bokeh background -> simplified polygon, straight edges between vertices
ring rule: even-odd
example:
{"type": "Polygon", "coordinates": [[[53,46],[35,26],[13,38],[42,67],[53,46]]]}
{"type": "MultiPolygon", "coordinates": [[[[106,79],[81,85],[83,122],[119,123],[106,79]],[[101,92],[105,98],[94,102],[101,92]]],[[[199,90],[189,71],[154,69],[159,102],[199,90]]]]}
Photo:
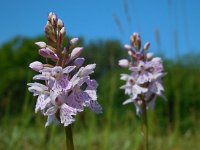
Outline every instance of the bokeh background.
{"type": "Polygon", "coordinates": [[[147,40],[151,42],[150,50],[156,56],[163,57],[167,74],[164,79],[164,84],[167,101],[158,98],[156,102],[156,109],[148,111],[148,118],[150,137],[150,149],[161,150],[199,150],[200,146],[199,142],[200,138],[199,132],[200,128],[200,58],[200,42],[199,38],[200,32],[200,2],[196,0],[103,0],[99,1],[91,0],[36,0],[32,1],[22,0],[1,0],[0,7],[0,93],[0,149],[17,150],[39,150],[48,149],[52,150],[65,149],[65,141],[64,128],[60,125],[56,126],[44,127],[46,119],[39,114],[35,114],[34,111],[36,100],[27,90],[27,82],[31,82],[32,78],[35,73],[28,68],[29,63],[35,60],[45,61],[37,53],[38,48],[34,43],[41,40],[46,41],[43,30],[47,20],[48,12],[53,11],[64,21],[68,36],[81,38],[79,44],[85,47],[83,55],[87,60],[86,63],[97,63],[96,73],[92,76],[99,82],[98,93],[98,99],[103,108],[103,114],[97,115],[91,112],[86,108],[84,112],[79,114],[76,118],[77,121],[73,124],[74,139],[75,149],[80,150],[143,150],[143,136],[141,132],[141,120],[136,116],[134,106],[130,104],[122,107],[122,103],[127,97],[119,87],[125,83],[119,79],[122,72],[129,72],[125,69],[121,69],[117,64],[119,59],[128,57],[126,52],[123,47],[124,44],[129,44],[129,37],[134,32],[139,32],[144,44],[147,40]]]}

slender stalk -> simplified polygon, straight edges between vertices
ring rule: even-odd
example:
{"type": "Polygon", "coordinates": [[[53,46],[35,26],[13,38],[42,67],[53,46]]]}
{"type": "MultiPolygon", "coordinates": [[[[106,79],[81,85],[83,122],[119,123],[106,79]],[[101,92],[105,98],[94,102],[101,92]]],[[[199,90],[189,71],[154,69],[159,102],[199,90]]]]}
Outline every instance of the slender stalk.
{"type": "Polygon", "coordinates": [[[66,141],[66,150],[74,150],[73,137],[72,133],[72,129],[71,124],[65,127],[66,141]]]}
{"type": "Polygon", "coordinates": [[[146,106],[146,102],[147,101],[143,100],[142,105],[142,127],[144,135],[145,146],[145,150],[149,150],[148,141],[148,124],[147,113],[146,106]]]}

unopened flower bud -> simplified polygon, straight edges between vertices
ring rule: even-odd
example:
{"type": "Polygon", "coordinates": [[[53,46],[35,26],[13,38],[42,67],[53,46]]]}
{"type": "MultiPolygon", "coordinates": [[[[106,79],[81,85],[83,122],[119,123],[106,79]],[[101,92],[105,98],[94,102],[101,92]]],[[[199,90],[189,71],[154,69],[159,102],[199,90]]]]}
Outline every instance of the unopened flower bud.
{"type": "Polygon", "coordinates": [[[45,42],[36,42],[35,44],[41,48],[46,48],[46,46],[47,46],[45,42]]]}
{"type": "Polygon", "coordinates": [[[118,65],[122,67],[128,67],[129,65],[129,61],[126,59],[121,59],[120,61],[119,59],[118,65]]]}
{"type": "Polygon", "coordinates": [[[146,57],[148,60],[152,58],[153,54],[154,53],[148,53],[147,52],[146,57]]]}
{"type": "Polygon", "coordinates": [[[72,60],[76,58],[80,55],[83,50],[83,47],[77,47],[73,49],[71,53],[70,59],[72,60]]]}
{"type": "Polygon", "coordinates": [[[133,35],[135,37],[139,35],[137,32],[134,32],[133,35]]]}
{"type": "Polygon", "coordinates": [[[65,28],[63,26],[61,30],[60,29],[60,34],[63,38],[66,33],[65,28]]]}
{"type": "Polygon", "coordinates": [[[128,50],[132,50],[132,47],[130,45],[126,44],[125,43],[124,48],[128,50]]]}
{"type": "Polygon", "coordinates": [[[149,49],[150,45],[150,42],[146,42],[144,46],[144,49],[145,51],[149,49]]]}
{"type": "Polygon", "coordinates": [[[32,62],[29,66],[30,68],[36,71],[41,71],[39,70],[43,69],[43,64],[42,63],[38,61],[36,61],[32,62]]]}
{"type": "Polygon", "coordinates": [[[56,14],[53,13],[51,16],[50,21],[53,26],[56,26],[57,24],[57,18],[56,14]]]}
{"type": "Polygon", "coordinates": [[[48,33],[51,25],[49,21],[47,21],[47,22],[44,29],[45,33],[48,33]]]}
{"type": "Polygon", "coordinates": [[[50,22],[48,20],[45,26],[44,30],[47,35],[54,34],[54,29],[50,22]]]}
{"type": "Polygon", "coordinates": [[[47,58],[51,58],[53,60],[58,60],[58,56],[51,50],[48,48],[43,48],[39,50],[39,54],[44,57],[47,58]]]}
{"type": "Polygon", "coordinates": [[[58,19],[57,24],[57,26],[59,30],[63,27],[64,27],[64,24],[62,20],[60,19],[58,19]]]}
{"type": "Polygon", "coordinates": [[[130,39],[132,46],[137,50],[135,51],[139,51],[141,47],[141,41],[140,37],[138,33],[134,32],[132,36],[131,35],[130,39]]]}
{"type": "Polygon", "coordinates": [[[54,13],[53,12],[49,12],[48,17],[49,22],[51,20],[52,16],[54,13]]]}
{"type": "Polygon", "coordinates": [[[141,47],[141,40],[139,34],[138,35],[136,38],[136,49],[139,51],[141,47]]]}
{"type": "Polygon", "coordinates": [[[44,30],[46,34],[47,38],[49,38],[51,41],[56,42],[56,36],[54,28],[50,22],[48,20],[47,23],[44,29],[44,30]]]}
{"type": "Polygon", "coordinates": [[[78,67],[82,66],[85,60],[84,58],[76,58],[74,62],[73,61],[74,65],[76,65],[78,67]]]}
{"type": "Polygon", "coordinates": [[[137,35],[138,37],[138,33],[134,32],[131,36],[130,38],[131,44],[135,42],[136,40],[137,35]]]}
{"type": "Polygon", "coordinates": [[[72,45],[76,45],[77,44],[79,39],[78,38],[74,38],[70,40],[70,44],[72,45]]]}
{"type": "Polygon", "coordinates": [[[39,54],[44,57],[48,57],[49,55],[54,54],[54,52],[47,48],[43,48],[39,50],[39,54]]]}

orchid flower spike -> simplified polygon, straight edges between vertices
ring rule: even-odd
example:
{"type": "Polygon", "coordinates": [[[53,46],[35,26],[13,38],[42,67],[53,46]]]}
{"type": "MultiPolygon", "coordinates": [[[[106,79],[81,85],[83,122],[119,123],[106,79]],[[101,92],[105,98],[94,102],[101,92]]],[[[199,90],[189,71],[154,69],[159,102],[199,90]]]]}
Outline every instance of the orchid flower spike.
{"type": "Polygon", "coordinates": [[[57,17],[54,13],[50,12],[48,16],[48,20],[45,27],[45,31],[47,39],[47,43],[41,41],[36,43],[39,47],[38,53],[47,60],[51,61],[45,61],[51,63],[43,64],[42,62],[36,61],[33,62],[28,66],[35,71],[40,72],[32,78],[37,82],[28,83],[29,88],[28,89],[33,95],[37,97],[37,100],[35,108],[35,112],[39,112],[43,115],[47,117],[47,121],[45,125],[46,127],[52,123],[56,125],[60,123],[67,127],[70,124],[75,121],[74,116],[80,112],[84,111],[84,107],[89,107],[90,110],[97,113],[102,113],[102,108],[98,102],[96,93],[98,84],[95,80],[90,78],[90,76],[94,71],[96,64],[91,64],[84,66],[83,65],[85,58],[79,57],[83,51],[83,47],[75,47],[76,43],[78,42],[78,38],[68,39],[67,45],[63,45],[64,36],[66,33],[63,21],[57,17]],[[42,82],[38,82],[39,79],[42,82]]]}
{"type": "Polygon", "coordinates": [[[134,103],[136,107],[136,111],[139,116],[142,112],[142,104],[145,103],[146,109],[154,107],[156,98],[158,96],[160,96],[166,99],[164,95],[164,88],[162,83],[162,79],[165,74],[163,66],[162,59],[158,57],[153,58],[153,53],[146,53],[150,46],[150,42],[145,43],[144,47],[141,50],[141,42],[140,35],[137,33],[132,33],[134,34],[130,37],[131,45],[126,44],[124,49],[127,49],[128,53],[132,58],[131,61],[130,61],[126,59],[119,60],[119,66],[128,68],[130,70],[130,74],[121,74],[121,80],[125,80],[126,84],[120,87],[125,90],[125,94],[129,96],[129,99],[124,102],[123,104],[134,103]]]}

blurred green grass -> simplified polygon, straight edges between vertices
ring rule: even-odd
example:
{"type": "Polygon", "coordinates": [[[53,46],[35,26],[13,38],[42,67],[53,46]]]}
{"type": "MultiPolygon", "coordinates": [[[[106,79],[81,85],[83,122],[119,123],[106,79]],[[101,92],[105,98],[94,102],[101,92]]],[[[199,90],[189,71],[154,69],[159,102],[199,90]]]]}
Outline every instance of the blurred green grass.
{"type": "MultiPolygon", "coordinates": [[[[98,90],[98,99],[103,108],[103,114],[97,115],[91,112],[86,108],[84,112],[79,114],[76,118],[76,122],[73,125],[75,149],[102,150],[132,150],[143,150],[143,139],[141,131],[140,120],[135,113],[135,109],[133,105],[128,105],[122,106],[122,102],[127,98],[119,87],[124,83],[120,79],[120,73],[128,71],[117,66],[119,58],[127,58],[126,52],[118,41],[93,41],[85,46],[82,38],[79,44],[85,47],[83,55],[87,60],[86,64],[96,62],[97,66],[96,71],[93,77],[98,80],[99,85],[98,90]]],[[[25,149],[30,150],[35,150],[48,149],[52,150],[59,149],[65,149],[65,140],[64,129],[61,125],[45,128],[44,126],[46,119],[39,114],[34,114],[34,107],[36,100],[27,90],[26,84],[32,80],[32,77],[35,73],[28,68],[29,63],[35,60],[44,61],[37,53],[37,47],[33,44],[37,41],[45,39],[41,37],[31,39],[27,38],[17,37],[0,46],[0,68],[1,72],[0,85],[0,149],[17,150],[25,149]]],[[[149,110],[148,114],[149,118],[150,141],[150,149],[161,150],[186,150],[190,149],[195,150],[199,150],[200,146],[199,142],[200,136],[198,133],[200,125],[199,117],[200,113],[199,106],[200,108],[200,67],[199,55],[187,56],[174,60],[164,60],[164,64],[166,69],[167,75],[164,79],[164,84],[166,91],[167,102],[159,98],[156,100],[156,106],[155,110],[149,110]]]]}

